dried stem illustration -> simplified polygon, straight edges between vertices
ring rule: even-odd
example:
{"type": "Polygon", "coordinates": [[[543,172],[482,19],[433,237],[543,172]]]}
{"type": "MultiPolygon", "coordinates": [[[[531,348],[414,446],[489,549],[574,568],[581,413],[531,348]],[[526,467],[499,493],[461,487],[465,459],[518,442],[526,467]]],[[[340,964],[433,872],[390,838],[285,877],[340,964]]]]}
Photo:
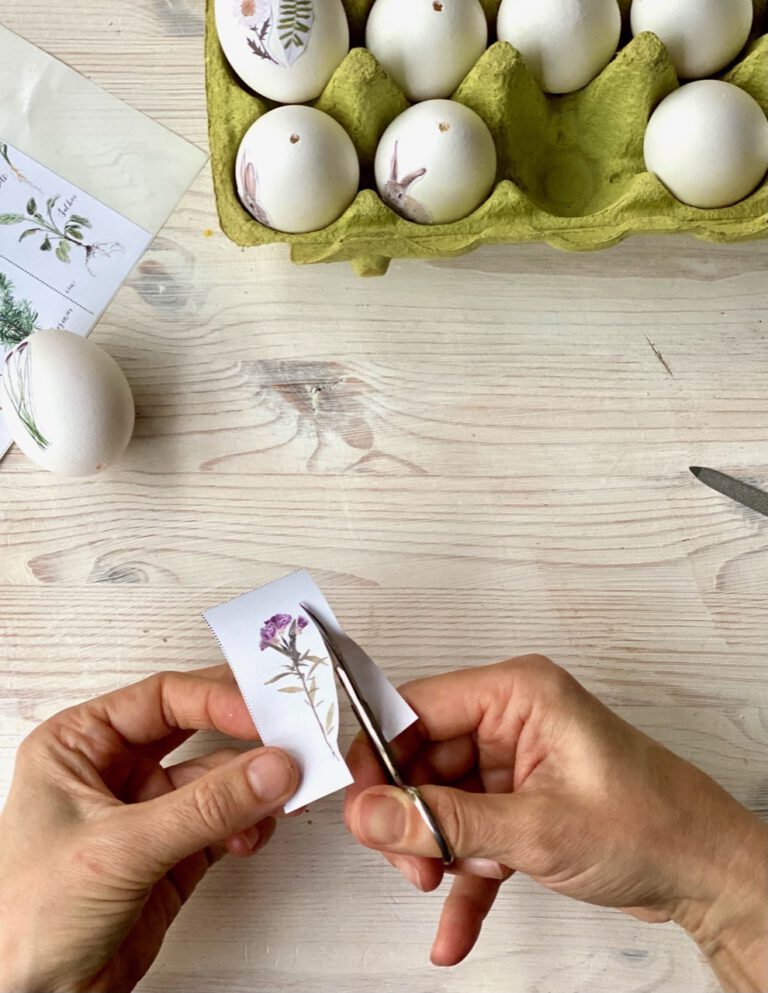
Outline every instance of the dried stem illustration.
{"type": "Polygon", "coordinates": [[[274,64],[278,64],[276,59],[270,53],[267,48],[267,44],[271,21],[269,17],[260,25],[255,26],[250,29],[257,34],[257,40],[251,39],[247,39],[247,43],[255,55],[274,64]]]}
{"type": "Polygon", "coordinates": [[[13,163],[9,155],[7,143],[0,143],[0,157],[4,159],[8,166],[19,181],[28,185],[39,192],[43,192],[39,188],[28,179],[13,163]]]}
{"type": "Polygon", "coordinates": [[[246,37],[246,44],[256,56],[277,66],[291,68],[305,52],[310,40],[315,17],[314,0],[236,0],[235,15],[256,37],[246,37]]]}
{"type": "Polygon", "coordinates": [[[41,450],[45,450],[50,443],[36,426],[31,385],[31,379],[29,341],[25,340],[14,349],[8,353],[5,359],[5,368],[4,375],[6,392],[17,415],[29,434],[41,450]]]}
{"type": "Polygon", "coordinates": [[[315,673],[319,667],[330,665],[329,659],[320,657],[298,648],[297,641],[309,622],[302,615],[295,618],[288,614],[277,614],[265,621],[260,632],[260,651],[270,649],[282,655],[288,662],[282,665],[279,673],[266,681],[264,685],[272,685],[284,680],[292,684],[280,687],[279,692],[289,694],[304,693],[305,702],[310,708],[327,747],[338,761],[338,757],[329,737],[336,722],[336,707],[333,701],[322,721],[319,709],[325,704],[319,698],[319,689],[315,673]]]}
{"type": "Polygon", "coordinates": [[[120,243],[89,243],[85,241],[84,229],[92,229],[92,224],[87,218],[77,214],[70,215],[61,228],[54,219],[53,210],[60,197],[56,196],[46,200],[46,218],[39,209],[35,198],[30,198],[26,205],[26,215],[17,213],[0,214],[0,225],[30,224],[19,237],[19,242],[36,235],[43,238],[39,247],[41,251],[53,251],[60,262],[67,263],[71,261],[72,246],[84,250],[86,267],[91,275],[95,275],[90,268],[92,258],[99,255],[108,257],[124,249],[120,243]]]}
{"type": "Polygon", "coordinates": [[[35,330],[38,317],[37,312],[33,310],[30,301],[23,299],[17,300],[14,295],[14,285],[5,273],[0,272],[0,346],[13,347],[23,341],[35,330]]]}

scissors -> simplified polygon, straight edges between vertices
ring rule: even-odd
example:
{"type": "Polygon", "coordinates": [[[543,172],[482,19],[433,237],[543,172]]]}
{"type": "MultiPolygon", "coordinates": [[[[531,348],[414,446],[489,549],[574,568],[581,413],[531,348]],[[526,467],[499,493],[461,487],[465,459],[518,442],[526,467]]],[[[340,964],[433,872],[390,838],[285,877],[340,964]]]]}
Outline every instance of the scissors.
{"type": "Polygon", "coordinates": [[[365,732],[393,784],[405,792],[412,800],[437,844],[443,864],[450,867],[454,862],[454,854],[435,816],[417,787],[405,783],[378,722],[362,693],[353,674],[329,631],[314,611],[305,602],[299,605],[316,626],[329,653],[336,676],[344,689],[359,723],[365,732]]]}

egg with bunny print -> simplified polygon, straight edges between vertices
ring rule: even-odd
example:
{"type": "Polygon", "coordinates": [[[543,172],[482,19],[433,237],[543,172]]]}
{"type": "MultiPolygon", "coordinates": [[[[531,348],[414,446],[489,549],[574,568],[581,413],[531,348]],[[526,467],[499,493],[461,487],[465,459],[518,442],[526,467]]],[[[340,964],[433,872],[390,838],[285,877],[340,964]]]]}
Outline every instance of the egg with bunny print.
{"type": "Polygon", "coordinates": [[[236,161],[236,183],[240,200],[256,221],[265,226],[285,233],[305,233],[325,228],[339,218],[354,200],[358,190],[360,174],[359,160],[352,140],[338,122],[320,110],[305,106],[285,106],[266,113],[253,124],[242,139],[236,161]]]}
{"type": "Polygon", "coordinates": [[[451,96],[485,51],[488,37],[487,19],[479,0],[376,0],[369,14],[366,29],[366,46],[412,102],[451,96]]]}
{"type": "Polygon", "coordinates": [[[349,51],[349,28],[342,0],[215,0],[215,20],[220,45],[231,66],[244,83],[258,94],[276,102],[288,104],[301,103],[317,98],[349,51]]]}
{"type": "Polygon", "coordinates": [[[416,104],[397,117],[383,134],[377,149],[375,164],[376,185],[384,202],[403,218],[419,224],[446,224],[468,216],[485,201],[493,189],[497,168],[497,155],[493,137],[483,120],[470,108],[451,100],[432,100],[416,104]]]}

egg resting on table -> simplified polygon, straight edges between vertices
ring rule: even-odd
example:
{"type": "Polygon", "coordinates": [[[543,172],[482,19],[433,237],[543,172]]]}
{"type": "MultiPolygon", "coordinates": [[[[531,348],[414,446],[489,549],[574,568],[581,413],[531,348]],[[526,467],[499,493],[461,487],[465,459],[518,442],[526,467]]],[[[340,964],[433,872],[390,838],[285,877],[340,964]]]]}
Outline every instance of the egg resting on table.
{"type": "Polygon", "coordinates": [[[39,467],[65,476],[88,476],[105,469],[122,455],[132,435],[135,415],[133,399],[127,380],[115,360],[95,343],[74,333],[61,330],[43,330],[34,333],[5,355],[0,384],[0,401],[6,424],[16,444],[39,467]]]}

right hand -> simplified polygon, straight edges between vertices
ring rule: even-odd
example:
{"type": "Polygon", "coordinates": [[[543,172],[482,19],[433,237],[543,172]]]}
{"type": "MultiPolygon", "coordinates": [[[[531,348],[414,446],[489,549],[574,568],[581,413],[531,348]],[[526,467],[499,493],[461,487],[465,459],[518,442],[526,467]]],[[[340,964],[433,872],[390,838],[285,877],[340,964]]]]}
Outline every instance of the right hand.
{"type": "MultiPolygon", "coordinates": [[[[768,990],[768,829],[705,774],[619,718],[562,669],[539,655],[408,683],[401,691],[421,719],[393,744],[406,780],[420,787],[460,860],[459,872],[446,901],[432,955],[434,964],[454,965],[471,950],[504,878],[516,869],[556,892],[587,902],[620,909],[646,922],[678,921],[699,942],[724,982],[743,990],[768,990]]],[[[356,780],[345,802],[347,825],[362,844],[380,850],[421,890],[435,889],[444,875],[434,841],[412,802],[402,791],[388,785],[369,743],[360,735],[351,748],[348,762],[356,780]]]]}

